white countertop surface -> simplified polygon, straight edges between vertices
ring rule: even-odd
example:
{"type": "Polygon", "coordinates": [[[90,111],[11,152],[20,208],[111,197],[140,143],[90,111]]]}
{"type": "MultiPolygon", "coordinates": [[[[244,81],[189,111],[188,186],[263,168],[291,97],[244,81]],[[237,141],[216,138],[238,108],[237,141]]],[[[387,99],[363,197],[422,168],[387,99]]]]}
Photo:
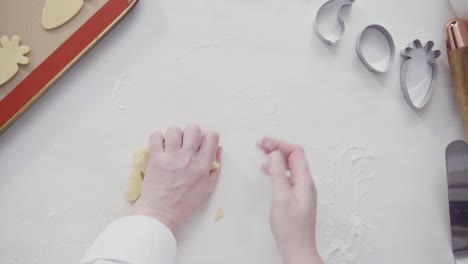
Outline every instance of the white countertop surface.
{"type": "Polygon", "coordinates": [[[393,35],[398,52],[414,39],[435,40],[437,48],[444,50],[443,24],[454,15],[446,0],[358,0],[346,16],[347,28],[341,42],[332,48],[326,47],[313,33],[313,19],[322,1],[310,0],[189,1],[157,0],[141,0],[137,7],[72,70],[0,137],[0,263],[76,263],[89,245],[106,224],[129,212],[130,207],[123,197],[130,168],[132,151],[145,145],[149,132],[175,124],[183,126],[193,122],[220,132],[224,149],[224,167],[218,187],[207,208],[177,235],[179,242],[179,263],[280,263],[269,229],[268,216],[270,197],[268,182],[260,171],[261,154],[255,150],[255,142],[265,134],[283,138],[306,146],[319,194],[319,241],[321,253],[328,263],[431,264],[452,263],[449,226],[444,149],[452,141],[464,137],[451,86],[449,69],[445,52],[439,62],[439,76],[432,101],[423,111],[414,111],[405,103],[399,87],[399,56],[388,74],[376,75],[366,70],[359,61],[355,51],[356,36],[365,26],[375,23],[385,25],[393,35]],[[224,209],[225,217],[216,224],[214,218],[218,208],[224,209]]]}

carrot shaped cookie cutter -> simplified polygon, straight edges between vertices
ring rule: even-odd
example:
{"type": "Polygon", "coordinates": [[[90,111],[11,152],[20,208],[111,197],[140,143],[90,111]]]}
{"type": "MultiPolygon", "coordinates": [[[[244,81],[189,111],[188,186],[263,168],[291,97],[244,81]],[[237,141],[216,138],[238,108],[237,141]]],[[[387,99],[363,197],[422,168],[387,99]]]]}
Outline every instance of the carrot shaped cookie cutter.
{"type": "Polygon", "coordinates": [[[428,103],[432,96],[434,87],[437,77],[437,67],[436,60],[442,53],[438,50],[431,50],[434,46],[434,41],[429,41],[423,46],[420,40],[416,39],[409,45],[406,49],[402,50],[401,55],[404,59],[401,66],[400,73],[400,77],[401,89],[403,93],[405,99],[409,106],[414,109],[421,109],[428,103]],[[415,100],[411,94],[409,90],[407,78],[408,74],[408,67],[410,63],[418,63],[423,65],[415,65],[418,67],[425,67],[425,62],[429,65],[431,69],[431,76],[430,82],[425,90],[424,95],[421,100],[415,100]]]}
{"type": "Polygon", "coordinates": [[[344,7],[351,6],[356,0],[327,0],[319,9],[316,16],[314,26],[314,30],[319,39],[325,43],[329,45],[333,45],[341,38],[345,31],[345,25],[342,12],[344,7]],[[325,18],[326,20],[329,16],[336,16],[337,21],[339,27],[337,32],[327,32],[327,26],[321,20],[325,18]]]}

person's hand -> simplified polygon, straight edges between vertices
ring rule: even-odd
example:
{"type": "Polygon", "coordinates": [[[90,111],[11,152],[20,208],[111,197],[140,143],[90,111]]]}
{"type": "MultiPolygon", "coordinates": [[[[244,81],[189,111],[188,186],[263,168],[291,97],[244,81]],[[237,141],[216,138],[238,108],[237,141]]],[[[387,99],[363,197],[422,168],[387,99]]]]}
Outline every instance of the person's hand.
{"type": "Polygon", "coordinates": [[[317,196],[314,183],[309,171],[308,164],[302,147],[279,140],[270,138],[265,138],[258,143],[258,147],[264,151],[267,155],[267,159],[262,168],[269,177],[272,185],[272,205],[270,213],[270,222],[273,234],[276,240],[277,246],[285,264],[316,264],[323,263],[317,251],[315,234],[316,218],[316,210],[317,196]]]}
{"type": "Polygon", "coordinates": [[[208,200],[216,184],[220,168],[212,168],[213,161],[220,162],[222,148],[219,145],[219,135],[215,132],[202,132],[199,126],[191,125],[182,131],[178,126],[167,129],[165,136],[160,132],[154,132],[149,138],[149,150],[150,154],[143,185],[142,193],[134,208],[134,214],[152,217],[158,220],[170,228],[173,233],[179,225],[201,207],[208,200]]]}

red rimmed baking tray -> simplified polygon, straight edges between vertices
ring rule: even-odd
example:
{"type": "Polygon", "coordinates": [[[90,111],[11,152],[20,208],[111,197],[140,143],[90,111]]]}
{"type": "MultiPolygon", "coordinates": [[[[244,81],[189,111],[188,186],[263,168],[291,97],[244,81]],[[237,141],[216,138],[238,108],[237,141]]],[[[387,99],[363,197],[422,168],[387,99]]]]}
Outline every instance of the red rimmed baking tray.
{"type": "MultiPolygon", "coordinates": [[[[74,65],[107,33],[135,6],[138,0],[85,0],[81,11],[67,23],[55,29],[49,30],[44,29],[41,22],[43,6],[46,0],[17,0],[13,1],[1,1],[0,6],[0,36],[6,36],[10,38],[15,35],[19,36],[21,40],[20,45],[26,45],[30,47],[30,52],[26,55],[30,60],[29,65],[20,65],[18,73],[11,79],[0,87],[0,135],[10,125],[37,100],[74,65]]],[[[68,0],[64,0],[65,5],[68,0]]]]}

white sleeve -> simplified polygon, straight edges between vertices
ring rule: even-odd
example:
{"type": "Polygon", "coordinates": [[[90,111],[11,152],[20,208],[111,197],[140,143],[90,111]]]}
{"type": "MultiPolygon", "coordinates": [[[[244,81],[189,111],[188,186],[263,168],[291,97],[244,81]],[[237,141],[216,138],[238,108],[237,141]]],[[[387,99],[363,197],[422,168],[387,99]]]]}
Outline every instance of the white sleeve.
{"type": "Polygon", "coordinates": [[[177,248],[176,241],[171,231],[166,226],[155,219],[149,217],[136,215],[122,218],[108,225],[105,230],[101,233],[88,250],[80,262],[82,264],[173,264],[175,261],[177,248]]]}

